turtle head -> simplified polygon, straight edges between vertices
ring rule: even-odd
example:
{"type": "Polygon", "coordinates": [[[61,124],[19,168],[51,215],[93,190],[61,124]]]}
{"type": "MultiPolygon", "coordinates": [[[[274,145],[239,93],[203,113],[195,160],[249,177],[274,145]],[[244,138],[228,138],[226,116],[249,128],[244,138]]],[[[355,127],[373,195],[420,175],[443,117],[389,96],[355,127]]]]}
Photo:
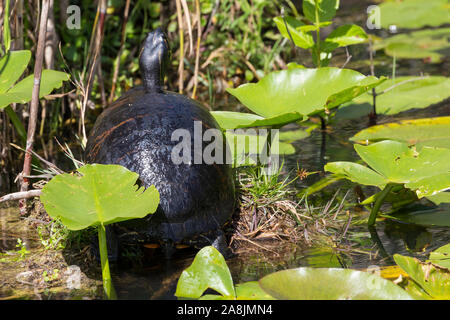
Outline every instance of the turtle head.
{"type": "Polygon", "coordinates": [[[140,52],[139,63],[145,89],[148,92],[161,92],[164,81],[165,72],[169,65],[170,59],[170,48],[166,36],[160,27],[147,35],[140,52]]]}

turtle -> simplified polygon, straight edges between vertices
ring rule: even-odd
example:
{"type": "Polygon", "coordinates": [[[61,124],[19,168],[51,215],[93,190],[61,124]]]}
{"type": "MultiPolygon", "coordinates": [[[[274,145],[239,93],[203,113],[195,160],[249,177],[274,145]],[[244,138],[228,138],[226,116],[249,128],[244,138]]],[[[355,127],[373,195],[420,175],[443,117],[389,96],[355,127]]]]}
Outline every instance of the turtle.
{"type": "MultiPolygon", "coordinates": [[[[129,90],[105,109],[97,118],[87,140],[85,151],[86,163],[117,164],[139,174],[139,183],[147,188],[153,184],[160,193],[160,203],[155,213],[140,219],[134,219],[114,224],[107,230],[108,238],[119,237],[110,243],[122,243],[120,241],[159,242],[167,256],[171,256],[177,243],[193,244],[193,239],[204,239],[194,243],[214,246],[224,254],[228,252],[223,226],[231,219],[235,206],[234,178],[232,168],[225,160],[210,163],[195,161],[196,153],[205,149],[211,143],[202,139],[203,133],[210,129],[219,130],[220,136],[215,136],[216,150],[211,154],[226,155],[228,146],[221,128],[207,108],[195,100],[178,93],[164,90],[164,77],[169,65],[171,55],[168,41],[163,29],[159,28],[147,34],[142,46],[139,58],[139,66],[142,77],[142,85],[129,90]],[[190,148],[183,155],[183,161],[174,161],[173,154],[177,154],[181,139],[174,139],[174,132],[189,134],[184,145],[190,148]]],[[[111,254],[111,260],[117,260],[117,254],[111,254]]]]}

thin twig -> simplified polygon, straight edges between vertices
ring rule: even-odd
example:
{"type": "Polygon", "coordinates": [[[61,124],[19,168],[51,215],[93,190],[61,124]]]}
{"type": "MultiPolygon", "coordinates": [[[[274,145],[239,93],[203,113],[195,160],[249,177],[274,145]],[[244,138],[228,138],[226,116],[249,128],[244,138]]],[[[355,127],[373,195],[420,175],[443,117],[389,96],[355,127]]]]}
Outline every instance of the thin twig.
{"type": "Polygon", "coordinates": [[[179,52],[180,52],[178,72],[179,74],[179,83],[178,85],[179,89],[179,93],[182,94],[183,93],[184,83],[184,31],[182,13],[181,5],[180,0],[176,0],[176,5],[178,22],[179,34],[180,39],[179,40],[180,45],[179,52]]]}
{"type": "Polygon", "coordinates": [[[120,59],[122,55],[125,44],[126,30],[126,26],[128,21],[128,17],[130,5],[130,0],[126,0],[126,3],[124,13],[122,29],[121,40],[119,51],[116,57],[116,59],[114,63],[114,70],[113,74],[112,85],[110,95],[108,101],[108,103],[112,103],[113,101],[116,88],[116,83],[118,78],[120,63],[120,59]]]}
{"type": "Polygon", "coordinates": [[[194,77],[194,85],[192,94],[192,98],[195,99],[196,97],[196,92],[198,84],[199,63],[200,59],[200,48],[202,32],[201,22],[201,18],[200,5],[199,0],[195,0],[196,9],[197,29],[197,37],[196,56],[195,60],[194,77]]]}
{"type": "MultiPolygon", "coordinates": [[[[34,83],[30,105],[30,114],[28,126],[26,149],[27,151],[25,155],[22,176],[30,175],[31,171],[31,162],[32,158],[31,151],[33,147],[37,120],[37,116],[39,105],[39,95],[43,63],[48,14],[49,12],[49,0],[43,0],[41,15],[39,24],[38,45],[37,43],[36,56],[34,70],[34,83]]],[[[28,190],[29,182],[28,178],[22,178],[20,191],[24,192],[28,190]]],[[[25,200],[21,200],[19,206],[21,215],[26,214],[26,204],[25,200]]]]}
{"type": "Polygon", "coordinates": [[[0,203],[8,201],[21,200],[37,197],[41,195],[41,190],[28,190],[30,191],[25,191],[7,194],[7,195],[0,197],[0,203]]]}
{"type": "Polygon", "coordinates": [[[429,76],[421,76],[416,78],[410,79],[408,79],[395,84],[379,93],[377,93],[377,96],[384,94],[396,88],[397,87],[407,83],[412,82],[419,80],[423,80],[424,79],[429,78],[429,76]]]}

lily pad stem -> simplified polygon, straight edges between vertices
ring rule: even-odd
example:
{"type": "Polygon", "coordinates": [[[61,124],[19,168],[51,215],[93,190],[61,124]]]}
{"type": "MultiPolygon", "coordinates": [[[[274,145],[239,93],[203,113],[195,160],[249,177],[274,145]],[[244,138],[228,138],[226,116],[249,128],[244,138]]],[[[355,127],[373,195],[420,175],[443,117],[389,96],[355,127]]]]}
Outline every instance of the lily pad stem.
{"type": "Polygon", "coordinates": [[[380,208],[386,197],[395,185],[395,184],[390,183],[385,186],[385,187],[381,193],[380,193],[376,199],[374,206],[372,208],[371,213],[369,217],[368,224],[368,226],[372,226],[375,224],[377,215],[380,208]]]}
{"type": "Polygon", "coordinates": [[[113,286],[110,272],[108,256],[106,235],[105,226],[101,223],[98,227],[99,249],[100,253],[102,273],[103,286],[105,294],[109,300],[116,300],[117,298],[116,293],[113,286]]]}

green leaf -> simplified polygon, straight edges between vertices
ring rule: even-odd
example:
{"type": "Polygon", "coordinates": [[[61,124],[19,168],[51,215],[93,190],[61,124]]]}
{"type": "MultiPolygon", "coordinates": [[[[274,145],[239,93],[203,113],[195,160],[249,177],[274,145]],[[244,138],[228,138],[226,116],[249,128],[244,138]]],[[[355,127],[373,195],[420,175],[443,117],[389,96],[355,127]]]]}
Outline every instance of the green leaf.
{"type": "Polygon", "coordinates": [[[258,281],[251,281],[245,283],[236,285],[236,292],[237,300],[274,300],[274,298],[265,292],[260,286],[258,281]]]}
{"type": "Polygon", "coordinates": [[[26,69],[31,57],[31,52],[28,50],[22,50],[20,51],[11,51],[1,58],[0,59],[0,94],[5,93],[16,82],[26,69]]]}
{"type": "Polygon", "coordinates": [[[417,259],[396,254],[394,254],[393,258],[398,265],[433,299],[448,300],[450,299],[450,270],[437,267],[430,263],[422,263],[417,259]]]}
{"type": "Polygon", "coordinates": [[[387,55],[401,59],[423,59],[427,62],[432,63],[440,63],[445,57],[447,52],[450,48],[450,28],[440,28],[442,29],[422,30],[404,34],[400,34],[386,39],[382,39],[375,42],[374,47],[375,50],[385,49],[384,51],[387,55]]]}
{"type": "MultiPolygon", "coordinates": [[[[376,102],[377,114],[392,115],[411,109],[421,109],[440,102],[450,97],[450,79],[446,77],[436,76],[423,77],[425,78],[409,77],[398,77],[394,80],[388,80],[381,84],[377,89],[378,94],[391,87],[392,89],[381,95],[377,96],[376,102]]],[[[358,110],[367,106],[371,106],[373,102],[372,94],[366,93],[357,97],[351,102],[342,106],[337,113],[336,117],[339,117],[339,113],[343,111],[347,113],[351,112],[347,108],[358,110]]],[[[367,108],[367,113],[371,111],[371,108],[367,108]]]]}
{"type": "Polygon", "coordinates": [[[301,114],[294,112],[281,115],[269,118],[265,118],[254,114],[237,112],[223,111],[215,111],[210,112],[223,130],[242,128],[257,127],[263,126],[266,127],[280,127],[286,124],[301,120],[303,120],[303,116],[301,114]]]}
{"type": "MultiPolygon", "coordinates": [[[[0,109],[1,109],[12,103],[25,103],[31,100],[32,95],[32,91],[34,83],[34,75],[30,75],[18,83],[10,90],[0,95],[0,109]]],[[[69,79],[69,75],[63,72],[52,70],[43,70],[42,72],[40,89],[39,93],[39,97],[41,98],[51,93],[54,89],[62,86],[63,81],[67,81],[69,79]]]]}
{"type": "Polygon", "coordinates": [[[365,185],[369,185],[376,186],[382,189],[388,182],[383,176],[368,168],[359,164],[350,162],[332,162],[326,164],[324,168],[325,171],[328,171],[340,176],[343,176],[347,179],[354,182],[365,185]]]}
{"type": "Polygon", "coordinates": [[[44,187],[40,198],[47,212],[52,218],[59,219],[69,230],[80,230],[101,224],[105,225],[135,218],[142,218],[151,213],[155,212],[159,202],[159,194],[153,185],[146,189],[137,187],[136,182],[138,178],[138,174],[130,171],[120,165],[106,165],[95,164],[84,166],[78,169],[78,174],[61,174],[56,176],[49,182],[44,187]]]}
{"type": "Polygon", "coordinates": [[[381,25],[384,28],[388,28],[392,25],[395,25],[400,28],[420,28],[426,26],[430,26],[434,27],[450,22],[450,8],[448,0],[404,0],[402,1],[386,1],[379,6],[380,11],[381,25]]]}
{"type": "Polygon", "coordinates": [[[410,300],[413,298],[402,289],[391,282],[375,275],[365,272],[347,269],[329,268],[300,268],[280,271],[266,276],[259,281],[261,288],[276,299],[291,300],[379,300],[410,300]]]}
{"type": "Polygon", "coordinates": [[[227,89],[228,92],[238,98],[244,105],[257,114],[263,117],[268,118],[284,115],[293,112],[307,116],[336,106],[340,103],[349,101],[385,80],[374,77],[367,77],[358,72],[349,69],[329,68],[325,67],[317,69],[304,69],[298,68],[273,72],[264,77],[257,83],[250,83],[242,85],[235,89],[227,89]]]}
{"type": "Polygon", "coordinates": [[[285,17],[286,23],[285,22],[282,17],[275,17],[274,20],[280,32],[284,37],[290,41],[294,40],[293,41],[296,46],[304,49],[308,49],[314,47],[314,40],[312,36],[306,30],[302,30],[301,27],[305,25],[300,21],[292,17],[285,17]],[[287,24],[288,29],[285,28],[287,24]]]}
{"type": "Polygon", "coordinates": [[[230,271],[222,255],[213,246],[207,246],[199,251],[190,267],[183,271],[178,281],[177,287],[175,295],[180,298],[192,298],[196,299],[201,297],[204,292],[209,288],[215,290],[226,298],[234,299],[236,296],[230,271]]]}
{"type": "Polygon", "coordinates": [[[330,33],[330,35],[326,38],[325,42],[336,44],[337,46],[342,47],[362,43],[367,41],[368,37],[364,30],[360,27],[356,25],[344,25],[339,27],[330,33]]]}
{"type": "Polygon", "coordinates": [[[433,202],[434,204],[439,205],[443,203],[450,203],[450,192],[441,192],[431,196],[427,196],[427,199],[433,202]]]}
{"type": "Polygon", "coordinates": [[[359,132],[349,140],[362,143],[386,140],[393,140],[406,143],[411,145],[415,145],[419,148],[423,146],[441,147],[450,149],[450,117],[437,117],[435,118],[428,118],[409,120],[404,120],[396,122],[373,126],[359,132]]]}
{"type": "Polygon", "coordinates": [[[450,270],[450,244],[441,247],[430,253],[429,259],[428,261],[432,263],[441,267],[446,268],[450,270]]]}
{"type": "Polygon", "coordinates": [[[303,12],[306,18],[310,21],[314,23],[316,22],[316,2],[318,6],[318,17],[320,22],[330,21],[336,14],[336,12],[339,7],[339,0],[303,0],[303,12]]]}
{"type": "Polygon", "coordinates": [[[395,141],[385,140],[368,146],[356,145],[354,147],[360,157],[369,165],[371,169],[365,167],[354,163],[346,162],[335,162],[329,163],[325,166],[325,170],[341,175],[350,180],[361,184],[377,186],[381,188],[385,183],[400,184],[414,191],[419,198],[431,196],[443,191],[450,189],[450,163],[441,159],[450,159],[450,149],[443,148],[427,147],[417,148],[413,147],[409,148],[407,144],[395,141]]]}

